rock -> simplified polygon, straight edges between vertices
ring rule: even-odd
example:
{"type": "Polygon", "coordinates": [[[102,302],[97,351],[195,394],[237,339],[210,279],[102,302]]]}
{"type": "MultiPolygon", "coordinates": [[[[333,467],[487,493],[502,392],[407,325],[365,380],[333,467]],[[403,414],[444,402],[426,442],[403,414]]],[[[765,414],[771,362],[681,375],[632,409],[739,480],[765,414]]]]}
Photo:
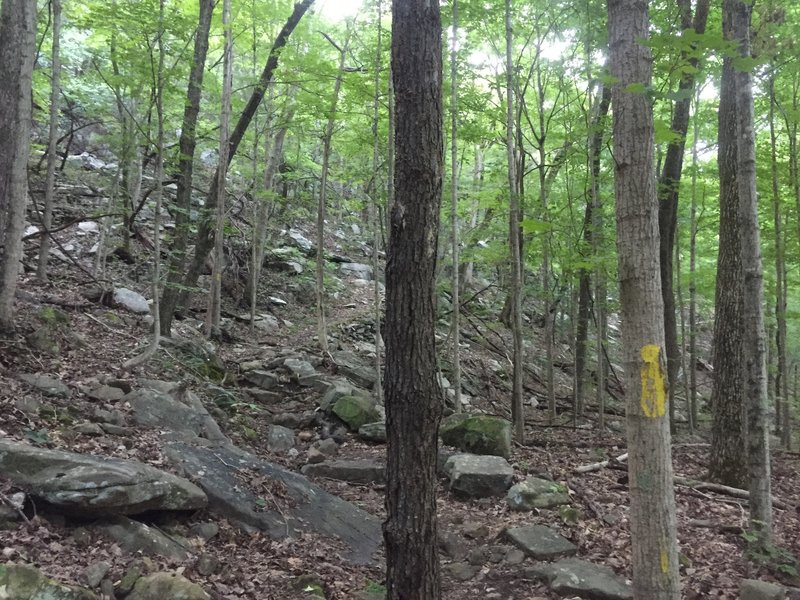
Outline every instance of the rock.
{"type": "Polygon", "coordinates": [[[478,568],[465,562],[456,562],[445,565],[444,568],[445,573],[459,581],[466,581],[473,578],[478,572],[478,568]]]}
{"type": "Polygon", "coordinates": [[[150,314],[150,307],[145,297],[136,292],[126,288],[115,288],[113,296],[113,300],[115,304],[131,312],[138,314],[150,314]]]}
{"type": "Polygon", "coordinates": [[[286,451],[294,447],[295,443],[295,438],[294,431],[288,428],[278,425],[269,425],[267,445],[268,449],[273,452],[281,452],[286,451]]]}
{"type": "Polygon", "coordinates": [[[318,464],[324,462],[326,459],[326,457],[321,451],[314,447],[311,447],[307,452],[307,457],[306,459],[308,464],[318,464]]]}
{"type": "Polygon", "coordinates": [[[524,552],[516,548],[511,548],[513,549],[509,549],[504,559],[507,564],[513,566],[519,565],[523,563],[526,557],[524,552]]]}
{"type": "Polygon", "coordinates": [[[97,526],[99,531],[119,544],[119,546],[132,554],[142,553],[150,555],[155,555],[178,561],[184,561],[190,556],[190,552],[183,546],[157,529],[125,517],[116,517],[110,523],[97,526]]]}
{"type": "Polygon", "coordinates": [[[195,563],[195,568],[198,573],[203,576],[211,576],[219,570],[220,562],[215,556],[207,553],[202,553],[195,563]]]}
{"type": "Polygon", "coordinates": [[[357,395],[366,395],[366,393],[360,394],[356,393],[356,389],[350,382],[343,380],[337,380],[330,383],[325,390],[319,403],[322,410],[326,412],[330,411],[332,407],[341,397],[357,395]]]}
{"type": "Polygon", "coordinates": [[[244,376],[245,380],[262,389],[266,390],[270,390],[276,387],[279,383],[279,379],[277,375],[273,373],[259,369],[255,369],[247,372],[244,376]]]}
{"type": "Polygon", "coordinates": [[[577,552],[577,547],[557,532],[549,527],[538,525],[530,525],[508,529],[506,533],[510,541],[529,556],[537,560],[552,560],[563,557],[572,556],[577,552]]]}
{"type": "Polygon", "coordinates": [[[482,416],[463,417],[463,413],[453,415],[443,420],[440,430],[440,436],[445,444],[454,446],[460,450],[474,454],[501,456],[507,460],[511,454],[511,422],[498,417],[480,415],[482,416]]]}
{"type": "Polygon", "coordinates": [[[27,416],[32,418],[38,416],[43,404],[39,398],[32,396],[19,396],[14,401],[14,405],[16,408],[27,416]]]}
{"type": "Polygon", "coordinates": [[[374,403],[371,399],[359,396],[343,396],[337,400],[331,411],[344,422],[352,431],[358,431],[361,426],[379,421],[381,416],[374,403]]]}
{"type": "Polygon", "coordinates": [[[30,348],[44,354],[56,357],[60,355],[61,346],[56,336],[56,332],[51,326],[43,326],[38,328],[26,336],[26,342],[30,348]]]}
{"type": "Polygon", "coordinates": [[[294,590],[305,594],[305,598],[326,598],[322,581],[317,574],[308,573],[306,574],[302,574],[295,578],[291,585],[294,590]]]}
{"type": "Polygon", "coordinates": [[[100,561],[90,565],[82,572],[81,577],[84,582],[90,588],[97,588],[110,570],[112,565],[105,561],[100,561]]]}
{"type": "Polygon", "coordinates": [[[511,487],[507,495],[507,501],[510,509],[520,511],[555,507],[571,503],[569,496],[560,485],[552,481],[534,477],[531,477],[511,487]]]}
{"type": "Polygon", "coordinates": [[[364,484],[385,482],[385,464],[374,460],[342,460],[313,464],[308,464],[301,467],[301,472],[308,477],[321,477],[354,483],[360,483],[364,484]]]}
{"type": "Polygon", "coordinates": [[[195,536],[207,541],[215,537],[219,532],[219,526],[213,522],[203,522],[194,524],[190,527],[189,531],[191,535],[195,536]]]}
{"type": "Polygon", "coordinates": [[[449,532],[445,532],[440,529],[438,536],[438,547],[445,555],[456,560],[462,560],[466,555],[466,548],[461,539],[456,535],[449,532]]]}
{"type": "Polygon", "coordinates": [[[100,426],[105,433],[116,436],[123,437],[127,437],[132,435],[136,432],[133,429],[109,423],[101,423],[100,426]]]}
{"type": "Polygon", "coordinates": [[[228,441],[227,437],[222,433],[217,423],[210,415],[196,395],[188,390],[167,394],[150,389],[140,389],[127,394],[122,399],[132,407],[132,417],[135,424],[157,428],[165,428],[173,431],[204,438],[213,441],[228,441]]]}
{"type": "Polygon", "coordinates": [[[289,429],[296,429],[300,427],[303,421],[303,416],[293,413],[281,413],[273,416],[273,423],[289,429]]]}
{"type": "Polygon", "coordinates": [[[450,480],[450,491],[474,498],[496,496],[504,494],[511,485],[514,473],[513,469],[505,459],[495,456],[481,456],[469,454],[456,454],[447,460],[444,469],[450,480]]]}
{"type": "Polygon", "coordinates": [[[369,563],[382,541],[381,520],[351,504],[330,494],[312,483],[304,476],[259,459],[255,456],[232,446],[206,448],[178,441],[165,445],[165,453],[169,461],[181,472],[197,481],[209,497],[210,508],[232,520],[265,531],[275,539],[298,536],[304,532],[313,532],[319,535],[338,538],[344,547],[344,556],[358,564],[369,563]],[[262,507],[258,505],[258,492],[241,483],[241,470],[250,471],[256,476],[280,482],[286,491],[280,506],[274,506],[270,503],[262,507]]]}
{"type": "Polygon", "coordinates": [[[246,361],[239,364],[240,372],[246,372],[254,370],[263,369],[263,361],[259,360],[253,360],[251,361],[246,361]]]}
{"type": "Polygon", "coordinates": [[[294,379],[299,381],[316,375],[317,373],[314,367],[307,361],[294,358],[287,358],[284,362],[284,366],[291,372],[294,379]]]}
{"type": "Polygon", "coordinates": [[[86,394],[90,399],[103,402],[115,402],[121,399],[125,394],[121,388],[103,385],[93,389],[86,394]]]}
{"type": "Polygon", "coordinates": [[[180,575],[162,572],[139,578],[136,582],[131,592],[125,600],[153,600],[157,598],[165,600],[212,600],[210,596],[199,586],[180,575]]]}
{"type": "Polygon", "coordinates": [[[48,376],[40,374],[21,374],[19,377],[20,379],[46,396],[65,398],[69,398],[71,393],[69,388],[65,384],[58,380],[48,376]]]}
{"type": "Polygon", "coordinates": [[[634,596],[631,586],[627,585],[624,579],[618,576],[608,567],[573,558],[547,564],[539,564],[525,571],[537,578],[545,580],[553,591],[563,596],[573,595],[594,600],[633,600],[634,596]]]}
{"type": "Polygon", "coordinates": [[[99,424],[95,423],[84,423],[82,424],[76,425],[73,429],[75,432],[83,435],[94,436],[100,436],[105,433],[103,428],[99,424]]]}
{"type": "Polygon", "coordinates": [[[271,304],[278,306],[283,306],[287,305],[287,301],[284,300],[278,297],[273,296],[269,296],[268,299],[269,300],[271,304]]]}
{"type": "Polygon", "coordinates": [[[0,598],[6,598],[10,600],[97,600],[97,596],[87,589],[65,585],[46,577],[33,566],[9,563],[0,565],[0,598]]]}
{"type": "Polygon", "coordinates": [[[366,441],[384,443],[387,441],[386,425],[384,422],[378,422],[374,423],[368,423],[361,426],[358,431],[359,437],[366,441]]]}
{"type": "Polygon", "coordinates": [[[267,313],[265,314],[257,315],[257,317],[254,321],[253,324],[255,328],[262,332],[270,333],[278,331],[280,324],[277,318],[267,313]]]}
{"type": "Polygon", "coordinates": [[[333,361],[337,366],[339,372],[357,385],[363,388],[370,389],[374,386],[377,376],[373,366],[365,364],[355,353],[348,351],[337,351],[332,354],[333,361]]]}
{"type": "Polygon", "coordinates": [[[207,502],[205,493],[189,481],[146,465],[132,461],[44,449],[8,440],[0,440],[0,472],[13,483],[33,496],[40,498],[69,512],[95,517],[98,513],[135,514],[151,510],[192,510],[203,508],[207,502]]]}
{"type": "Polygon", "coordinates": [[[758,580],[746,579],[742,581],[740,593],[740,600],[785,600],[786,596],[786,590],[781,586],[771,583],[758,580]]]}
{"type": "Polygon", "coordinates": [[[490,533],[488,526],[484,523],[469,521],[464,524],[462,528],[462,533],[467,539],[483,540],[489,537],[490,533]]]}
{"type": "Polygon", "coordinates": [[[315,251],[314,244],[309,240],[298,230],[294,229],[290,229],[287,235],[296,247],[305,253],[309,255],[313,254],[315,251]]]}
{"type": "Polygon", "coordinates": [[[345,275],[351,276],[360,279],[370,281],[374,279],[374,275],[372,267],[369,265],[358,263],[341,263],[339,267],[340,271],[345,275]]]}

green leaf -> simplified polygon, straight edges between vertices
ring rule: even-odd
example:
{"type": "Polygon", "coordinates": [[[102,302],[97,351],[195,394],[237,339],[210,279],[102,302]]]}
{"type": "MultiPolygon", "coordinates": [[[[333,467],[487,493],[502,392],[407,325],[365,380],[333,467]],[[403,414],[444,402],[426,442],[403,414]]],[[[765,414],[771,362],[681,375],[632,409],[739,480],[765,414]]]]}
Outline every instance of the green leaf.
{"type": "Polygon", "coordinates": [[[551,223],[534,219],[526,219],[522,220],[520,224],[522,228],[524,233],[538,233],[551,231],[553,227],[551,223]]]}

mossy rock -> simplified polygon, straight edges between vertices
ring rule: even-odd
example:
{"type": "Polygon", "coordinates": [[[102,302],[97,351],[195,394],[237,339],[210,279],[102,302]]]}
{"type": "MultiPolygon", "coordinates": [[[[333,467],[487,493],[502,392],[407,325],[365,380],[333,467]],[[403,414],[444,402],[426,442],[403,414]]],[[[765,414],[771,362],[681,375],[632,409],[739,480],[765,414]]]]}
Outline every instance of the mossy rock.
{"type": "Polygon", "coordinates": [[[68,325],[70,322],[70,318],[67,313],[53,306],[45,306],[40,309],[38,316],[40,321],[46,324],[55,326],[62,325],[68,325]]]}
{"type": "Polygon", "coordinates": [[[444,443],[455,447],[465,452],[482,455],[489,455],[500,456],[507,459],[511,456],[511,423],[499,417],[482,415],[465,417],[456,413],[443,421],[440,430],[440,435],[444,443]]]}
{"type": "Polygon", "coordinates": [[[299,576],[293,581],[292,586],[296,591],[303,593],[308,597],[326,598],[322,582],[318,576],[314,574],[304,574],[299,576]]]}
{"type": "Polygon", "coordinates": [[[97,600],[97,596],[87,589],[65,585],[46,577],[39,571],[33,567],[26,565],[9,563],[0,565],[0,597],[18,600],[97,600]]]}
{"type": "Polygon", "coordinates": [[[178,574],[162,572],[139,578],[136,582],[131,593],[127,596],[127,600],[153,600],[157,599],[170,600],[212,600],[210,596],[198,585],[178,574]]]}
{"type": "Polygon", "coordinates": [[[363,425],[376,422],[381,420],[381,416],[374,403],[371,398],[360,396],[354,396],[344,396],[338,399],[333,406],[332,412],[338,417],[353,431],[358,431],[363,425]]]}

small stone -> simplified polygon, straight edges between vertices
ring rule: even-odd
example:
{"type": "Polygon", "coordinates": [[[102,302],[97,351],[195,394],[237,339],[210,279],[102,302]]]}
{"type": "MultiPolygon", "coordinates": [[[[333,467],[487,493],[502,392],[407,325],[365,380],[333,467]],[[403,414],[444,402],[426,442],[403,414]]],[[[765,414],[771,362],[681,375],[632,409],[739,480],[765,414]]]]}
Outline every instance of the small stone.
{"type": "Polygon", "coordinates": [[[273,419],[273,423],[289,429],[296,429],[302,424],[302,416],[294,413],[280,413],[282,414],[275,415],[273,419]]]}
{"type": "Polygon", "coordinates": [[[328,456],[333,456],[338,454],[339,446],[334,439],[330,438],[326,438],[315,443],[315,447],[322,453],[328,456]]]}
{"type": "Polygon", "coordinates": [[[133,588],[136,582],[143,574],[143,570],[142,565],[137,562],[128,569],[117,586],[116,591],[123,596],[127,595],[133,588]]]}
{"type": "Polygon", "coordinates": [[[102,427],[96,423],[85,423],[76,425],[73,429],[76,433],[89,436],[100,436],[104,434],[104,431],[102,427]]]}
{"type": "Polygon", "coordinates": [[[387,440],[386,425],[384,422],[378,422],[374,423],[363,424],[359,429],[358,432],[360,438],[366,441],[381,443],[385,443],[387,440]]]}
{"type": "Polygon", "coordinates": [[[83,571],[82,576],[83,580],[89,588],[94,588],[99,587],[100,583],[110,570],[111,566],[108,562],[100,561],[89,566],[83,571]]]}
{"type": "Polygon", "coordinates": [[[294,447],[295,442],[294,431],[288,428],[274,424],[269,426],[267,444],[268,449],[273,452],[281,452],[286,451],[294,447]]]}
{"type": "Polygon", "coordinates": [[[306,443],[312,440],[315,436],[314,432],[308,431],[302,431],[297,434],[297,439],[301,442],[306,443]]]}
{"type": "Polygon", "coordinates": [[[476,522],[468,522],[463,525],[462,530],[463,536],[469,539],[480,540],[486,539],[490,533],[489,527],[485,524],[476,522]]]}
{"type": "Polygon", "coordinates": [[[474,566],[480,566],[489,561],[489,549],[485,547],[481,546],[470,551],[467,557],[467,562],[474,566]]]}
{"type": "Polygon", "coordinates": [[[84,527],[79,527],[72,531],[72,538],[76,546],[80,548],[90,547],[93,543],[92,536],[88,529],[84,527]]]}
{"type": "Polygon", "coordinates": [[[438,543],[440,549],[447,556],[456,560],[462,560],[466,555],[466,549],[464,544],[460,537],[453,533],[440,531],[438,543]]]}
{"type": "Polygon", "coordinates": [[[191,535],[195,536],[207,541],[215,537],[219,531],[219,527],[216,523],[210,522],[202,522],[194,524],[190,527],[189,531],[191,535]]]}
{"type": "Polygon", "coordinates": [[[217,572],[220,566],[220,561],[214,556],[207,553],[202,553],[195,563],[195,568],[200,575],[205,576],[210,576],[217,572]]]}
{"type": "Polygon", "coordinates": [[[507,553],[504,560],[507,564],[512,566],[519,565],[523,563],[526,557],[525,553],[520,550],[516,548],[511,548],[507,553]]]}
{"type": "Polygon", "coordinates": [[[446,573],[458,581],[466,581],[473,578],[477,573],[477,568],[465,562],[457,562],[449,564],[444,567],[446,573]]]}
{"type": "Polygon", "coordinates": [[[326,456],[315,447],[311,447],[307,452],[307,464],[318,464],[323,462],[326,460],[326,456]]]}

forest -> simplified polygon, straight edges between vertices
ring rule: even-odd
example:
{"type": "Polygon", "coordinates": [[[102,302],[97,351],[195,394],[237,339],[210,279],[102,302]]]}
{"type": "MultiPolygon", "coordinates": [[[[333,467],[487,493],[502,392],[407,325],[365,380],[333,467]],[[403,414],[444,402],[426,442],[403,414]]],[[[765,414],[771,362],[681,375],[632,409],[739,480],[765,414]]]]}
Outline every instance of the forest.
{"type": "Polygon", "coordinates": [[[503,0],[105,0],[0,0],[0,597],[24,600],[271,599],[450,600],[458,598],[647,600],[800,598],[800,299],[800,47],[800,6],[785,0],[503,0]]]}

